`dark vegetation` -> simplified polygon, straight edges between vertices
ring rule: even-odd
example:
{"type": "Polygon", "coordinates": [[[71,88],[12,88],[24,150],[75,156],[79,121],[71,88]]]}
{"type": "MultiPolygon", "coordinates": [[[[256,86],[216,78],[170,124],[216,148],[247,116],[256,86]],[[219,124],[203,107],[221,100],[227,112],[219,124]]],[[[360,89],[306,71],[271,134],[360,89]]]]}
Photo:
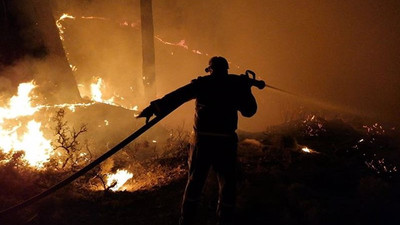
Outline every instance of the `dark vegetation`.
{"type": "MultiPolygon", "coordinates": [[[[237,224],[400,224],[400,218],[396,213],[400,206],[400,182],[398,168],[400,158],[399,149],[399,133],[396,127],[374,123],[370,125],[359,122],[336,119],[326,119],[313,115],[307,115],[302,118],[273,127],[262,133],[250,133],[240,132],[238,181],[237,224]],[[304,146],[310,148],[309,153],[303,151],[304,146]]],[[[92,171],[81,179],[34,205],[1,222],[1,224],[30,224],[34,225],[63,224],[177,224],[181,199],[186,180],[186,155],[188,150],[189,136],[185,131],[177,129],[172,131],[166,142],[157,146],[158,150],[151,151],[150,141],[141,140],[113,157],[112,162],[108,162],[92,171]],[[104,173],[118,166],[127,167],[136,174],[129,184],[136,187],[134,191],[112,192],[102,181],[104,173]],[[145,149],[153,155],[147,158],[139,157],[138,151],[145,149]]],[[[3,209],[42,191],[83,165],[77,157],[71,156],[66,164],[54,166],[57,170],[34,171],[25,166],[20,153],[15,153],[8,162],[2,162],[0,170],[0,208],[3,209]]],[[[217,186],[215,175],[210,173],[198,215],[198,224],[215,224],[215,214],[217,198],[217,186]]],[[[82,129],[73,130],[61,124],[62,118],[58,119],[58,146],[72,146],[74,134],[78,134],[82,129]]],[[[86,147],[79,139],[74,152],[90,152],[90,147],[86,147]]]]}

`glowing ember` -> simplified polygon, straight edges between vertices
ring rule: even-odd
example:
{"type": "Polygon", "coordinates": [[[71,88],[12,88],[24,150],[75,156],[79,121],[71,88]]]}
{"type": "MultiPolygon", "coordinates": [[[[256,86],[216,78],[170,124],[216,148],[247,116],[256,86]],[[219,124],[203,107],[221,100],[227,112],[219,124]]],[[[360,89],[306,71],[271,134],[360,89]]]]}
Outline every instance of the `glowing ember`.
{"type": "Polygon", "coordinates": [[[302,151],[307,153],[311,153],[311,151],[308,147],[304,147],[303,146],[302,151]]]}
{"type": "Polygon", "coordinates": [[[99,20],[109,20],[106,18],[102,17],[88,16],[82,16],[81,18],[83,19],[96,20],[94,19],[99,20]]]}
{"type": "Polygon", "coordinates": [[[118,171],[114,174],[109,174],[107,177],[107,186],[112,186],[115,182],[115,186],[111,188],[110,189],[110,190],[115,191],[122,190],[123,185],[130,179],[133,177],[133,174],[129,172],[126,170],[116,170],[118,171]]]}
{"type": "Polygon", "coordinates": [[[165,41],[158,36],[155,36],[155,38],[161,42],[166,45],[178,46],[184,48],[184,49],[188,49],[190,48],[186,45],[185,40],[182,40],[177,43],[173,43],[166,41],[165,41]]]}
{"type": "MultiPolygon", "coordinates": [[[[200,51],[196,49],[194,49],[190,50],[188,45],[187,45],[185,40],[180,40],[179,42],[175,43],[169,42],[164,40],[160,37],[159,36],[155,36],[156,39],[165,45],[169,45],[183,48],[187,50],[189,50],[193,53],[201,55],[209,56],[209,54],[207,53],[203,53],[200,51]]],[[[173,53],[172,54],[173,56],[173,53]]]]}

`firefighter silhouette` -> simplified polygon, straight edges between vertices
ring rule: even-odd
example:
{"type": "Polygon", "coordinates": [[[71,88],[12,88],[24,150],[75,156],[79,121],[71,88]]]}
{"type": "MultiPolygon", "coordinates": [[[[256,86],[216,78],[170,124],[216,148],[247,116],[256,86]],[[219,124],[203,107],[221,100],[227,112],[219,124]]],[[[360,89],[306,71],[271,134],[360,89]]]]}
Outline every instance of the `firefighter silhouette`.
{"type": "Polygon", "coordinates": [[[199,205],[203,187],[205,183],[210,167],[214,170],[217,176],[219,185],[219,197],[217,209],[218,224],[233,224],[233,218],[235,203],[237,148],[238,139],[236,133],[238,118],[238,110],[244,117],[251,117],[256,113],[257,107],[256,101],[251,91],[251,85],[240,76],[228,74],[229,65],[226,59],[222,57],[217,56],[211,58],[209,62],[209,66],[204,70],[211,75],[201,76],[193,80],[188,84],[166,95],[162,98],[151,102],[150,106],[144,109],[138,117],[146,117],[147,122],[152,115],[159,115],[169,112],[184,103],[192,99],[196,99],[195,109],[196,109],[194,125],[194,131],[195,137],[190,149],[189,160],[188,158],[189,170],[188,179],[183,198],[181,213],[179,224],[184,225],[193,223],[197,206],[199,205]]]}

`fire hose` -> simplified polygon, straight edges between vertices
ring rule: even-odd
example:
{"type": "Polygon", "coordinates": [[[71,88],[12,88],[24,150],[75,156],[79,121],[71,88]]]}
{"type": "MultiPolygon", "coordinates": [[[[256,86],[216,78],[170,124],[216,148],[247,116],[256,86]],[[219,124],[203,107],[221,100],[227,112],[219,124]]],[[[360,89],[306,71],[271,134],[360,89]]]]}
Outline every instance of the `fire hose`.
{"type": "MultiPolygon", "coordinates": [[[[43,192],[24,201],[23,202],[1,211],[0,214],[0,219],[7,215],[14,213],[23,208],[27,207],[51,194],[72,182],[104,161],[113,155],[141,135],[160,121],[176,109],[175,107],[169,111],[157,116],[148,122],[129,136],[102,155],[98,158],[93,161],[80,170],[58,183],[43,192]]],[[[285,91],[274,87],[269,85],[266,85],[264,81],[255,79],[255,73],[250,70],[246,70],[246,73],[240,76],[247,76],[250,86],[254,86],[260,89],[266,87],[291,94],[291,93],[285,91]],[[252,78],[249,76],[252,75],[252,78]]]]}
{"type": "Polygon", "coordinates": [[[297,94],[281,89],[267,84],[262,80],[257,80],[255,79],[256,75],[253,71],[249,70],[246,70],[245,75],[246,76],[251,79],[251,84],[252,86],[256,86],[257,88],[262,89],[265,87],[276,90],[277,91],[285,93],[290,95],[297,96],[298,96],[297,94]],[[252,75],[252,78],[250,78],[250,75],[252,75]]]}
{"type": "Polygon", "coordinates": [[[134,140],[153,126],[160,121],[169,114],[176,109],[174,109],[166,113],[158,116],[153,119],[144,125],[136,131],[112,148],[95,160],[86,166],[69,177],[60,182],[39,194],[30,198],[27,200],[21,203],[4,210],[0,212],[0,219],[7,214],[13,213],[34,203],[42,199],[51,194],[70,183],[92,169],[96,166],[110,157],[124,147],[134,140]]]}

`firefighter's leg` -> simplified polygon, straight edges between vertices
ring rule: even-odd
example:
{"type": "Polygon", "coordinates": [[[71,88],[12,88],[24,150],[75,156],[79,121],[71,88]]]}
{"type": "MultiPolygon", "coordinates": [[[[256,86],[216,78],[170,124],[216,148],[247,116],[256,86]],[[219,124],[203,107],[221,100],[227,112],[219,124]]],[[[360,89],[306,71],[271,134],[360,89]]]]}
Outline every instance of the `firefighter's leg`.
{"type": "Polygon", "coordinates": [[[219,184],[219,198],[217,210],[218,223],[216,224],[222,225],[229,224],[233,224],[234,220],[234,214],[236,195],[236,145],[228,146],[229,148],[224,153],[221,157],[213,166],[217,173],[219,184]]]}
{"type": "Polygon", "coordinates": [[[196,211],[201,199],[201,194],[210,166],[209,158],[202,154],[198,146],[194,146],[191,150],[189,158],[189,175],[183,198],[181,213],[181,216],[179,224],[182,225],[192,224],[195,217],[196,211]]]}

